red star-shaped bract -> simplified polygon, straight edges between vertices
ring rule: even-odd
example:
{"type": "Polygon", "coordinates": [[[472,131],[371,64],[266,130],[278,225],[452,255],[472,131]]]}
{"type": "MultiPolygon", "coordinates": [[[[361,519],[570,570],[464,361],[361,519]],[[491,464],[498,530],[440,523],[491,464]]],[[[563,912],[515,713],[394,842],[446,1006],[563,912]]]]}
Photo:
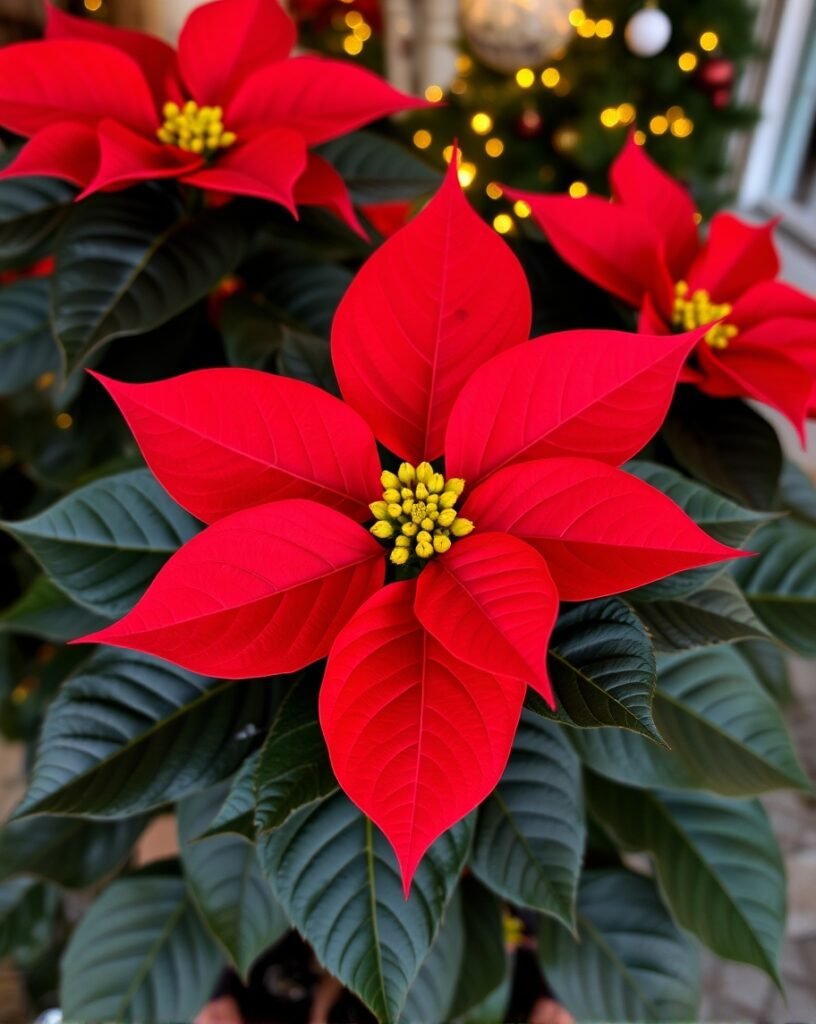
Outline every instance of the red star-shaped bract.
{"type": "Polygon", "coordinates": [[[268,199],[294,210],[297,203],[328,206],[358,229],[345,184],[332,166],[308,149],[393,112],[425,104],[401,93],[375,74],[350,63],[311,56],[289,57],[297,37],[294,25],[277,0],[216,0],[192,10],[181,32],[177,51],[153,36],[69,16],[48,4],[45,40],[17,44],[0,50],[0,125],[30,140],[3,175],[41,175],[62,178],[84,189],[82,195],[170,177],[204,189],[268,199]],[[219,125],[231,135],[227,145],[201,153],[158,138],[167,102],[182,108],[189,101],[199,107],[220,107],[219,125]]]}
{"type": "Polygon", "coordinates": [[[720,346],[701,340],[680,378],[717,397],[749,397],[780,410],[802,434],[806,414],[816,414],[816,300],[777,280],[779,262],[772,238],[773,222],[756,227],[722,212],[713,218],[707,240],[700,241],[694,203],[686,190],[656,165],[631,138],[611,168],[612,203],[598,195],[575,199],[561,195],[539,195],[507,190],[510,197],[528,202],[534,218],[562,258],[589,279],[640,311],[640,330],[651,335],[673,331],[677,283],[684,282],[689,297],[704,291],[713,304],[730,307],[725,315],[715,310],[713,319],[721,319],[731,327],[733,336],[720,346]]]}
{"type": "Polygon", "coordinates": [[[407,890],[418,861],[435,838],[474,808],[495,787],[507,762],[528,684],[555,707],[546,666],[547,645],[560,598],[572,601],[607,595],[738,554],[705,534],[668,497],[616,467],[637,452],[658,429],[667,411],[678,375],[701,332],[658,337],[602,331],[571,332],[528,340],[532,306],[523,271],[509,247],[470,210],[452,169],[438,194],[418,216],[374,253],[349,288],[336,314],[332,340],[333,361],[345,402],[303,382],[245,369],[207,369],[149,385],[102,380],[122,410],[150,467],[176,501],[210,525],[172,556],[130,614],[85,640],[141,650],[202,673],[230,678],[290,673],[328,655],[319,713],[334,771],[345,792],[385,832],[397,852],[407,890]],[[447,474],[464,478],[463,511],[476,528],[429,558],[414,577],[385,586],[385,550],[363,525],[382,488],[375,437],[405,461],[444,459],[447,474]]]}

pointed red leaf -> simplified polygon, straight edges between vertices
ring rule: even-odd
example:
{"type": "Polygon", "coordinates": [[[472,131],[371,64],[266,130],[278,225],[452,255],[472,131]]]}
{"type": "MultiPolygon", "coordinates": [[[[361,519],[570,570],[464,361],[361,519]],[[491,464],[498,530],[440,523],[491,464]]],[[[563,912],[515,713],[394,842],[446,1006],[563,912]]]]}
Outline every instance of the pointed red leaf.
{"type": "Polygon", "coordinates": [[[528,339],[531,317],[530,295],[524,272],[510,249],[469,207],[452,168],[437,195],[415,219],[385,242],[365,263],[342,300],[335,317],[332,336],[332,357],[343,397],[365,416],[378,438],[395,453],[413,462],[441,455],[448,416],[460,390],[474,370],[493,355],[528,339]]]}
{"type": "Polygon", "coordinates": [[[309,153],[306,169],[295,184],[294,195],[295,203],[299,205],[315,205],[329,209],[356,233],[368,241],[368,236],[360,223],[353,205],[349,191],[342,177],[330,163],[316,154],[309,153]]]}
{"type": "Polygon", "coordinates": [[[766,321],[779,318],[792,319],[810,319],[816,322],[816,299],[788,284],[778,281],[764,281],[745,291],[734,303],[732,312],[728,317],[728,322],[737,324],[741,330],[761,324],[766,321]]]}
{"type": "Polygon", "coordinates": [[[606,464],[587,459],[556,458],[511,466],[493,475],[476,489],[465,503],[462,514],[475,522],[477,531],[505,531],[524,540],[544,556],[562,600],[575,601],[617,594],[683,570],[725,560],[744,554],[719,543],[702,531],[674,502],[648,484],[606,464]]]}
{"type": "Polygon", "coordinates": [[[707,241],[689,271],[688,282],[691,291],[699,289],[707,290],[716,302],[734,302],[744,292],[758,283],[775,278],[779,272],[780,263],[773,239],[775,220],[759,226],[748,224],[729,214],[720,213],[713,217],[707,241]]]}
{"type": "Polygon", "coordinates": [[[190,14],[181,30],[179,40],[179,61],[183,77],[194,99],[202,104],[224,105],[237,84],[254,70],[271,62],[281,61],[289,54],[296,40],[296,32],[293,22],[277,0],[217,0],[197,6],[190,14]]]}
{"type": "Polygon", "coordinates": [[[234,368],[196,371],[156,383],[135,385],[97,376],[121,409],[150,468],[174,499],[195,516],[210,523],[242,508],[285,498],[307,498],[339,510],[360,521],[371,517],[366,505],[380,493],[378,453],[370,430],[357,414],[334,397],[306,383],[253,370],[234,368]]]}
{"type": "Polygon", "coordinates": [[[581,330],[548,335],[495,357],[471,376],[452,409],[446,439],[446,467],[449,474],[463,477],[470,486],[505,465],[559,455],[588,456],[617,466],[635,454],[654,436],[666,416],[683,363],[703,334],[702,330],[680,335],[652,336],[602,330],[581,330]]]}
{"type": "Polygon", "coordinates": [[[312,56],[304,56],[261,67],[244,80],[227,106],[225,123],[236,132],[277,125],[289,127],[300,132],[310,146],[327,141],[396,112],[426,106],[425,101],[401,93],[378,75],[354,64],[312,56]]]}
{"type": "Polygon", "coordinates": [[[522,682],[485,673],[458,660],[425,630],[414,615],[415,583],[407,581],[386,587],[363,605],[337,638],[330,655],[320,695],[320,718],[335,775],[350,799],[382,829],[397,853],[407,897],[415,868],[432,842],[482,801],[496,786],[506,765],[521,712],[525,689],[522,682]]]}
{"type": "Polygon", "coordinates": [[[558,612],[558,593],[544,559],[526,543],[504,533],[479,532],[455,543],[447,553],[430,561],[418,578],[415,608],[417,617],[431,634],[457,658],[486,672],[514,677],[531,686],[554,708],[555,702],[546,666],[548,641],[558,612]]]}
{"type": "Polygon", "coordinates": [[[0,172],[0,178],[23,176],[44,176],[62,179],[83,188],[96,175],[99,159],[99,148],[96,130],[82,123],[65,122],[52,124],[36,133],[24,146],[14,161],[0,172]]]}
{"type": "Polygon", "coordinates": [[[588,279],[633,306],[639,307],[648,292],[659,296],[661,308],[673,294],[672,282],[664,261],[662,243],[657,232],[640,211],[627,209],[596,196],[574,199],[570,197],[527,193],[506,189],[506,193],[510,198],[523,200],[530,205],[533,217],[561,258],[588,279]]]}
{"type": "Polygon", "coordinates": [[[630,138],[612,165],[610,178],[615,196],[624,206],[642,213],[663,240],[667,264],[675,280],[684,277],[699,247],[695,205],[688,191],[647,156],[646,152],[630,138]]]}
{"type": "Polygon", "coordinates": [[[169,559],[133,610],[117,622],[81,640],[142,651],[199,673],[222,678],[245,678],[293,672],[327,655],[335,637],[358,607],[383,584],[384,569],[382,549],[366,530],[340,513],[312,502],[297,499],[267,504],[233,514],[196,535],[169,559]]]}
{"type": "Polygon", "coordinates": [[[147,82],[135,61],[123,52],[97,42],[75,39],[55,39],[13,45],[0,49],[0,124],[17,134],[28,136],[47,126],[69,120],[93,124],[104,118],[112,118],[152,136],[158,127],[158,115],[147,82]]]}

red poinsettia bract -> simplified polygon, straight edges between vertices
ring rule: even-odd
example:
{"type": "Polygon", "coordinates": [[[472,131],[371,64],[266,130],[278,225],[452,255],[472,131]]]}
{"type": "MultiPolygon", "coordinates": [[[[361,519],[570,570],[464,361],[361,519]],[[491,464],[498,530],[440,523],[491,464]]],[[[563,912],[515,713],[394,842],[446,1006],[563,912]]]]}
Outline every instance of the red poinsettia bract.
{"type": "Polygon", "coordinates": [[[295,203],[329,206],[353,225],[357,225],[345,185],[329,163],[307,149],[381,117],[424,104],[399,92],[376,75],[351,63],[311,56],[289,57],[297,37],[294,25],[277,0],[215,0],[193,10],[182,29],[177,50],[151,35],[71,17],[48,4],[45,40],[15,44],[0,50],[0,125],[30,140],[4,175],[44,175],[68,180],[88,193],[119,188],[146,180],[173,178],[204,189],[268,199],[294,210],[295,203]]]}
{"type": "Polygon", "coordinates": [[[575,601],[617,593],[684,569],[732,557],[737,553],[708,537],[667,496],[615,467],[638,451],[660,426],[679,373],[700,332],[668,337],[580,330],[528,341],[532,307],[523,270],[507,245],[470,210],[452,170],[432,203],[372,255],[347,291],[335,318],[331,353],[344,402],[306,383],[242,368],[205,370],[141,386],[103,380],[130,425],[149,466],[176,501],[210,525],[172,556],[130,614],[85,640],[141,650],[202,673],[229,678],[290,673],[328,655],[319,713],[334,771],[345,792],[385,832],[397,852],[406,888],[427,846],[492,792],[506,765],[528,684],[554,707],[546,666],[547,645],[560,599],[575,601]],[[375,437],[395,454],[394,470],[381,471],[375,437]]]}
{"type": "Polygon", "coordinates": [[[700,241],[695,206],[687,190],[660,169],[631,138],[610,169],[613,201],[592,195],[580,199],[508,191],[509,196],[529,202],[534,217],[562,258],[594,282],[641,311],[639,330],[653,335],[715,323],[698,344],[681,378],[714,397],[751,397],[781,411],[801,433],[807,412],[816,413],[816,300],[777,280],[779,261],[772,239],[773,222],[756,227],[722,212],[713,218],[707,240],[700,241]]]}

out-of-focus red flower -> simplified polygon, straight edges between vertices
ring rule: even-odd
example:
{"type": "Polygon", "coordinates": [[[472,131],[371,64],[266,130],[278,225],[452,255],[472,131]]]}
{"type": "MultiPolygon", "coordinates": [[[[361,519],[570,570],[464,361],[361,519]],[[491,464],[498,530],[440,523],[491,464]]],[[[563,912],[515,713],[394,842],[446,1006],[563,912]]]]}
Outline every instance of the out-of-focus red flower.
{"type": "Polygon", "coordinates": [[[294,211],[297,203],[328,206],[353,225],[357,225],[346,187],[334,168],[308,149],[392,112],[422,106],[425,102],[403,95],[378,76],[354,64],[314,56],[290,57],[297,34],[293,23],[276,0],[217,0],[192,10],[181,32],[177,52],[164,42],[146,34],[72,17],[49,5],[45,40],[12,45],[0,51],[0,125],[30,140],[3,175],[42,175],[62,178],[82,188],[82,195],[162,178],[172,178],[205,189],[269,199],[294,211]]]}
{"type": "Polygon", "coordinates": [[[370,223],[385,239],[389,237],[406,224],[409,218],[411,209],[411,203],[406,201],[392,201],[366,205],[360,208],[370,223]]]}
{"type": "Polygon", "coordinates": [[[506,190],[511,197],[529,202],[534,217],[562,258],[595,283],[640,310],[640,330],[652,334],[686,330],[712,324],[691,357],[681,379],[716,397],[751,397],[781,411],[802,434],[806,415],[816,415],[816,300],[776,279],[781,265],[772,238],[774,222],[754,227],[729,214],[716,214],[706,240],[699,239],[698,216],[689,192],[657,166],[631,138],[611,168],[612,202],[594,195],[579,199],[506,190]]]}
{"type": "Polygon", "coordinates": [[[55,258],[52,256],[46,256],[28,267],[22,269],[12,270],[8,270],[0,272],[0,285],[7,285],[19,280],[49,276],[53,273],[55,265],[55,258]]]}

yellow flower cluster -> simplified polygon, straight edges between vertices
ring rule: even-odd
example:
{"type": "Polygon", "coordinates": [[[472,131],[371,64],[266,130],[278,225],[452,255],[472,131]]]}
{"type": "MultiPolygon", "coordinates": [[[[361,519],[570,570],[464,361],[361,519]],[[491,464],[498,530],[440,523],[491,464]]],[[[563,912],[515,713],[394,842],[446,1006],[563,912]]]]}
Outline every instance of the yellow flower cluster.
{"type": "MultiPolygon", "coordinates": [[[[702,289],[695,290],[689,297],[689,285],[684,281],[678,281],[675,286],[675,295],[672,322],[675,326],[687,331],[704,326],[712,321],[728,316],[732,310],[731,305],[726,303],[718,304],[712,302],[709,293],[702,289]]],[[[734,325],[721,322],[712,327],[707,333],[704,340],[713,348],[721,350],[727,348],[730,342],[738,333],[738,328],[734,325]]]]}
{"type": "Polygon", "coordinates": [[[237,137],[234,132],[225,131],[223,121],[223,112],[221,107],[200,106],[192,100],[180,107],[177,103],[171,101],[164,104],[162,112],[165,119],[157,134],[160,141],[177,146],[186,151],[209,156],[220,149],[227,148],[235,143],[237,137]]]}
{"type": "Polygon", "coordinates": [[[389,560],[397,566],[405,565],[413,555],[423,561],[449,550],[453,539],[466,536],[474,530],[474,523],[458,515],[455,506],[464,489],[465,481],[459,478],[445,479],[442,474],[434,471],[430,463],[424,461],[416,467],[406,462],[401,464],[397,473],[385,471],[380,475],[383,488],[382,500],[376,501],[369,506],[376,520],[369,531],[380,540],[394,542],[389,560]]]}

